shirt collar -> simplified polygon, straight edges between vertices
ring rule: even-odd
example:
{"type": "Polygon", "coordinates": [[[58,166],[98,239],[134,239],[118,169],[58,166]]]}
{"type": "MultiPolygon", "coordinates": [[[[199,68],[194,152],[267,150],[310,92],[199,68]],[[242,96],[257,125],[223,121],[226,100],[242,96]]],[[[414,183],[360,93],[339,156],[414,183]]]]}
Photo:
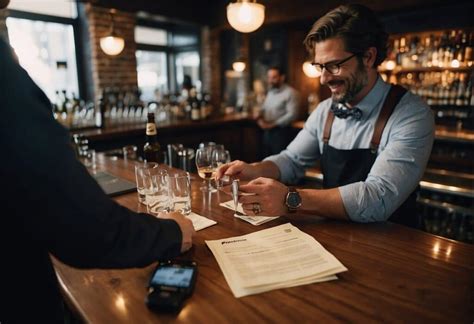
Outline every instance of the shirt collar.
{"type": "Polygon", "coordinates": [[[384,82],[382,78],[378,76],[375,84],[368,94],[354,107],[358,107],[363,113],[363,116],[369,116],[374,109],[379,105],[380,105],[383,99],[386,95],[390,88],[390,85],[384,82]]]}
{"type": "Polygon", "coordinates": [[[277,93],[281,92],[286,88],[286,84],[284,83],[278,88],[270,88],[269,92],[277,93]]]}

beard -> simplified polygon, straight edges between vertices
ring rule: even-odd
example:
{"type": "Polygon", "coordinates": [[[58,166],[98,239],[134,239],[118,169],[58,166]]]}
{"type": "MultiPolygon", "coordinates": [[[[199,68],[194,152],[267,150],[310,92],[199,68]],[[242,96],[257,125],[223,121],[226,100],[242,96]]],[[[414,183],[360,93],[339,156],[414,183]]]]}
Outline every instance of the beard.
{"type": "Polygon", "coordinates": [[[342,85],[344,89],[340,92],[332,92],[332,98],[333,102],[340,103],[344,103],[351,102],[355,97],[368,83],[368,74],[361,63],[359,61],[356,71],[352,73],[347,77],[344,78],[334,79],[326,83],[330,86],[342,85]]]}

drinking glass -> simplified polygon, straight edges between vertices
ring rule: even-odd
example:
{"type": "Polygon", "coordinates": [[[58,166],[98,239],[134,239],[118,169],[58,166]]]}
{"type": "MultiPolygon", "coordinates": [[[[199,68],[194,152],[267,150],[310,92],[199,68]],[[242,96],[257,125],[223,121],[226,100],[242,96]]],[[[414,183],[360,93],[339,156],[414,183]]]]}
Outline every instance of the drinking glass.
{"type": "Polygon", "coordinates": [[[197,166],[199,176],[205,180],[204,185],[200,189],[204,192],[216,192],[217,190],[211,186],[211,181],[215,176],[215,166],[213,165],[212,158],[213,146],[206,146],[197,150],[196,155],[196,168],[197,166]],[[207,186],[205,183],[207,180],[207,186]]]}
{"type": "Polygon", "coordinates": [[[144,178],[145,192],[145,203],[147,207],[147,212],[152,215],[157,216],[161,212],[169,212],[170,208],[170,201],[168,175],[167,170],[161,169],[155,174],[150,174],[144,178]]]}
{"type": "MultiPolygon", "coordinates": [[[[230,154],[228,150],[225,150],[225,147],[222,145],[216,145],[212,153],[212,162],[216,172],[218,168],[224,164],[230,162],[230,154]]],[[[218,181],[216,181],[216,185],[218,188],[222,187],[222,179],[218,181]]]]}
{"type": "Polygon", "coordinates": [[[135,173],[138,196],[139,203],[145,204],[146,192],[146,185],[145,181],[146,177],[153,174],[157,174],[158,170],[158,163],[152,162],[147,162],[143,163],[139,163],[135,164],[135,173]]]}
{"type": "Polygon", "coordinates": [[[128,145],[123,147],[122,148],[122,149],[124,160],[137,160],[137,150],[138,150],[137,146],[133,145],[128,145]]]}
{"type": "Polygon", "coordinates": [[[170,207],[172,211],[176,211],[181,213],[184,215],[189,215],[191,211],[191,180],[190,175],[187,171],[173,174],[168,176],[171,205],[170,207]]]}

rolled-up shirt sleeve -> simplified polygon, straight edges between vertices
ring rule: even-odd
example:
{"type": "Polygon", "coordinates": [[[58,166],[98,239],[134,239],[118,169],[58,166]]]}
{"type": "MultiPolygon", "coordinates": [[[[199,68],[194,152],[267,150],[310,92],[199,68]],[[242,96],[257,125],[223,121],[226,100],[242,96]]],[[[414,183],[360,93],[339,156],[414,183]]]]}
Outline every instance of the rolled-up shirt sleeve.
{"type": "Polygon", "coordinates": [[[359,222],[385,221],[404,202],[417,186],[424,172],[431,150],[434,138],[434,120],[432,112],[418,97],[408,94],[402,100],[400,108],[395,110],[385,129],[381,142],[386,144],[379,147],[378,156],[365,181],[349,184],[339,188],[344,205],[350,219],[359,222]],[[412,113],[406,113],[406,109],[412,109],[412,113]],[[389,123],[395,125],[389,127],[389,123]]]}

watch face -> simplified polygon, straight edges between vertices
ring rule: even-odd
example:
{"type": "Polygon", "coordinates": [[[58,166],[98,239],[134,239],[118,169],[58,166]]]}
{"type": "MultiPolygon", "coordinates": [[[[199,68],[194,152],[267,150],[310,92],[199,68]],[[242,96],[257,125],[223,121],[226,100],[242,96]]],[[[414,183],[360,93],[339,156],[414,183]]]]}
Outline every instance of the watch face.
{"type": "Polygon", "coordinates": [[[301,199],[298,193],[296,192],[290,192],[288,195],[287,202],[288,206],[292,208],[298,208],[301,203],[301,199]]]}

